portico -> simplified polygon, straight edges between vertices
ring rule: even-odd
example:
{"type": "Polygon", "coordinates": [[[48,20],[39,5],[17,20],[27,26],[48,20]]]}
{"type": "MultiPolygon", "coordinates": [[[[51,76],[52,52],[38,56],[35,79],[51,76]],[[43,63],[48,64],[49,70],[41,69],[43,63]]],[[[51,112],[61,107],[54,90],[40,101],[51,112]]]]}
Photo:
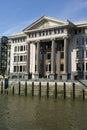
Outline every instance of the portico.
{"type": "MultiPolygon", "coordinates": [[[[56,39],[58,38],[54,39],[56,38],[52,39],[49,39],[33,41],[32,43],[35,45],[35,51],[33,55],[34,56],[35,54],[35,62],[34,66],[35,68],[35,72],[33,74],[35,79],[42,78],[42,77],[45,78],[56,79],[54,78],[61,79],[62,79],[62,75],[66,76],[66,80],[67,78],[67,43],[68,45],[67,40],[66,38],[56,39]]],[[[31,61],[32,59],[34,57],[31,57],[31,61]]]]}

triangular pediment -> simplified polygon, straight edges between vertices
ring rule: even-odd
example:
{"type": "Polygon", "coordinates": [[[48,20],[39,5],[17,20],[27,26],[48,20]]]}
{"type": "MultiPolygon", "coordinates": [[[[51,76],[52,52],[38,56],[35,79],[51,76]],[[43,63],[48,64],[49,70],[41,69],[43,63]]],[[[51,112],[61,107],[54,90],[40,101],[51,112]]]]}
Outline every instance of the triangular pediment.
{"type": "Polygon", "coordinates": [[[63,25],[64,25],[68,22],[64,21],[58,20],[44,16],[42,17],[33,23],[29,26],[24,29],[23,31],[35,30],[36,29],[42,29],[52,27],[63,25]]]}

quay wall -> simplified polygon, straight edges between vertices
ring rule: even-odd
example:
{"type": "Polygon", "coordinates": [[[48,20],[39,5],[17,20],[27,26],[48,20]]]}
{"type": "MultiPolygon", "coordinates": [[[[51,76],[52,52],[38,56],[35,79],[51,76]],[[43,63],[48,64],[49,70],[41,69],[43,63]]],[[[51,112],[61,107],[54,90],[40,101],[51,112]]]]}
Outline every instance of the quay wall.
{"type": "Polygon", "coordinates": [[[26,96],[30,97],[28,96],[44,97],[51,98],[49,97],[58,98],[62,98],[66,99],[64,98],[79,99],[87,99],[87,88],[83,86],[78,82],[48,82],[44,81],[46,82],[30,81],[9,81],[8,86],[8,87],[9,88],[5,89],[5,85],[4,81],[0,81],[0,94],[3,94],[16,96],[17,95],[22,96],[26,96]]]}

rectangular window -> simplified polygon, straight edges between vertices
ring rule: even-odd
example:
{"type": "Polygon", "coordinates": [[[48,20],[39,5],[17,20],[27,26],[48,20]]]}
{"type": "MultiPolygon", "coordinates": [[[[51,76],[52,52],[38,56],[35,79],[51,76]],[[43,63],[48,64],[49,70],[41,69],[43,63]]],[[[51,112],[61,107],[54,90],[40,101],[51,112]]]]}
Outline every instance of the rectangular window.
{"type": "Polygon", "coordinates": [[[64,57],[64,52],[61,52],[60,57],[61,58],[63,59],[64,57]]]}
{"type": "Polygon", "coordinates": [[[52,31],[50,29],[49,31],[49,35],[51,35],[52,31]]]}
{"type": "Polygon", "coordinates": [[[60,64],[60,71],[64,71],[64,64],[60,64]]]}
{"type": "Polygon", "coordinates": [[[27,61],[27,55],[24,55],[24,61],[27,61]]]}
{"type": "Polygon", "coordinates": [[[41,36],[41,32],[39,32],[39,36],[41,36]]]}
{"type": "Polygon", "coordinates": [[[86,59],[87,57],[87,49],[86,51],[86,59]]]}
{"type": "Polygon", "coordinates": [[[20,72],[22,72],[22,66],[20,66],[20,72]]]}
{"type": "Polygon", "coordinates": [[[20,62],[23,61],[23,56],[20,56],[20,62]]]}
{"type": "Polygon", "coordinates": [[[14,72],[16,72],[17,67],[15,65],[14,68],[14,72]]]}
{"type": "Polygon", "coordinates": [[[26,66],[23,66],[23,72],[27,71],[26,70],[26,66]]]}
{"type": "Polygon", "coordinates": [[[46,31],[46,35],[48,35],[48,31],[46,31]]]}
{"type": "Polygon", "coordinates": [[[17,52],[17,46],[14,47],[14,52],[17,52]]]}
{"type": "Polygon", "coordinates": [[[47,59],[51,59],[51,53],[48,53],[47,55],[47,59]]]}
{"type": "Polygon", "coordinates": [[[14,56],[14,62],[16,62],[16,56],[14,56]]]}
{"type": "Polygon", "coordinates": [[[86,72],[87,70],[87,62],[86,64],[86,72]]]}
{"type": "Polygon", "coordinates": [[[76,66],[77,71],[81,71],[81,63],[77,63],[76,66]]]}
{"type": "Polygon", "coordinates": [[[23,51],[23,46],[20,46],[20,51],[23,51]]]}
{"type": "Polygon", "coordinates": [[[54,34],[57,34],[57,31],[58,30],[54,29],[54,34]]]}
{"type": "Polygon", "coordinates": [[[80,50],[76,52],[76,58],[80,58],[84,57],[84,50],[80,50]]]}

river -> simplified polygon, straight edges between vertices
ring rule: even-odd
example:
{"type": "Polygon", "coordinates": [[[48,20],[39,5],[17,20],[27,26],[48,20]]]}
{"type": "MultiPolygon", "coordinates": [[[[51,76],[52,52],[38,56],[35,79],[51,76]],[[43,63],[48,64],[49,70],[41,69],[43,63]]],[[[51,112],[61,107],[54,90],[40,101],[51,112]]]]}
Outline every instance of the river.
{"type": "Polygon", "coordinates": [[[15,96],[5,96],[1,95],[0,98],[0,130],[87,130],[87,101],[77,100],[74,101],[70,99],[71,100],[55,99],[51,98],[47,99],[48,98],[43,97],[40,99],[36,97],[31,98],[33,97],[15,96]]]}

